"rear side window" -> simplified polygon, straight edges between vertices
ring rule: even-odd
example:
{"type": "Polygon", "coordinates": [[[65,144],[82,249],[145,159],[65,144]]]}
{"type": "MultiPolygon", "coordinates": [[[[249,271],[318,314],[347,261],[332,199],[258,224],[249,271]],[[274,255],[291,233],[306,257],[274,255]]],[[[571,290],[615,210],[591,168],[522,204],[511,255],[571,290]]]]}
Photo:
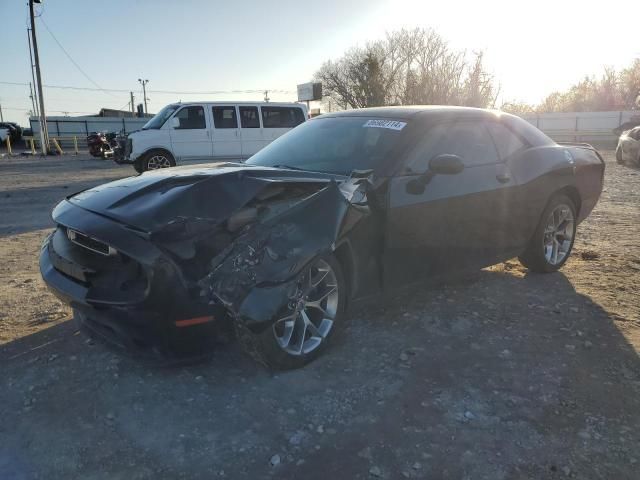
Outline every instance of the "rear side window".
{"type": "Polygon", "coordinates": [[[411,171],[421,173],[427,171],[431,159],[442,154],[454,154],[461,158],[465,166],[470,167],[495,163],[499,161],[495,147],[491,138],[483,123],[479,121],[460,121],[452,123],[437,124],[428,129],[425,135],[408,156],[407,165],[411,171]]]}
{"type": "Polygon", "coordinates": [[[239,107],[241,123],[241,128],[260,128],[260,125],[257,107],[243,107],[239,107]]]}
{"type": "Polygon", "coordinates": [[[216,129],[224,129],[237,128],[237,124],[236,109],[234,106],[221,106],[219,107],[212,107],[213,116],[214,120],[214,125],[216,129]]]}
{"type": "Polygon", "coordinates": [[[266,107],[261,107],[263,124],[264,128],[292,128],[304,122],[304,116],[302,109],[294,107],[266,107]]]}
{"type": "Polygon", "coordinates": [[[487,127],[494,141],[501,159],[504,160],[527,147],[527,145],[517,136],[510,130],[502,124],[494,122],[488,122],[487,127]]]}
{"type": "Polygon", "coordinates": [[[204,108],[201,106],[189,106],[181,109],[175,116],[179,121],[179,126],[175,129],[206,129],[206,124],[204,112],[204,108]]]}

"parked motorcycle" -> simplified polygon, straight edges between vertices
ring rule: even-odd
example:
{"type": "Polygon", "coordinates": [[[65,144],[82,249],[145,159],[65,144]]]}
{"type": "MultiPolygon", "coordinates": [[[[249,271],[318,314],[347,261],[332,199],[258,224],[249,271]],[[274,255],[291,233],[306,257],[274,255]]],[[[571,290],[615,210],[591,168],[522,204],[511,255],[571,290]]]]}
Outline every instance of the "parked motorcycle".
{"type": "Polygon", "coordinates": [[[107,137],[108,134],[103,132],[93,132],[87,136],[87,142],[90,154],[95,157],[105,159],[112,155],[112,146],[109,141],[107,137]]]}
{"type": "Polygon", "coordinates": [[[114,132],[93,132],[87,136],[87,143],[89,148],[89,152],[92,156],[103,159],[112,158],[116,159],[122,155],[126,142],[126,136],[122,133],[118,134],[114,132]]]}

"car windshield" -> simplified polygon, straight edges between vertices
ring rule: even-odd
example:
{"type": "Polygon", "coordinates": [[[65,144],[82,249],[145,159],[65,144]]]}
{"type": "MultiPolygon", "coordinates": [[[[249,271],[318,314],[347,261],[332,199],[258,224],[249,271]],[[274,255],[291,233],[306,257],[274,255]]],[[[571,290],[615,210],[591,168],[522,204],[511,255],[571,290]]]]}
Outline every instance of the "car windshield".
{"type": "Polygon", "coordinates": [[[330,117],[311,120],[295,128],[266,147],[247,160],[247,164],[299,169],[340,174],[348,174],[355,170],[376,169],[383,161],[397,144],[400,136],[407,123],[403,121],[366,117],[330,117]]]}
{"type": "Polygon", "coordinates": [[[173,104],[175,105],[169,105],[165,107],[147,122],[142,128],[143,130],[154,129],[160,129],[166,121],[177,109],[180,105],[173,104]]]}

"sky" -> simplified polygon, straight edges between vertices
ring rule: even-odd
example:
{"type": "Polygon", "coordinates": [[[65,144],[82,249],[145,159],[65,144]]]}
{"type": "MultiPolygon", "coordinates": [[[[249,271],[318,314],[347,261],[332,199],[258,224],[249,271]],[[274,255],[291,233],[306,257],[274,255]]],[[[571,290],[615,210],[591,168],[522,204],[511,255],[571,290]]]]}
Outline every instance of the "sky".
{"type": "MultiPolygon", "coordinates": [[[[123,92],[87,91],[45,88],[45,104],[50,115],[95,113],[102,107],[127,108],[131,89],[138,104],[143,99],[138,78],[148,79],[149,112],[156,112],[166,104],[180,100],[262,100],[266,88],[272,101],[296,101],[296,85],[311,80],[323,61],[340,57],[348,48],[384,37],[385,32],[405,28],[421,27],[435,29],[455,50],[484,51],[488,69],[500,86],[499,104],[508,101],[538,102],[553,91],[565,89],[588,74],[600,75],[605,65],[621,69],[640,56],[640,43],[637,39],[637,10],[632,0],[610,2],[583,0],[538,0],[531,2],[486,0],[480,1],[377,0],[271,1],[139,0],[42,0],[36,25],[44,85],[123,90],[123,92]],[[221,91],[217,95],[190,94],[190,92],[221,91]]],[[[31,108],[28,85],[6,85],[6,81],[22,84],[31,81],[27,38],[28,8],[26,0],[0,0],[0,44],[5,47],[0,58],[0,100],[5,120],[28,124],[27,110],[31,108]]]]}

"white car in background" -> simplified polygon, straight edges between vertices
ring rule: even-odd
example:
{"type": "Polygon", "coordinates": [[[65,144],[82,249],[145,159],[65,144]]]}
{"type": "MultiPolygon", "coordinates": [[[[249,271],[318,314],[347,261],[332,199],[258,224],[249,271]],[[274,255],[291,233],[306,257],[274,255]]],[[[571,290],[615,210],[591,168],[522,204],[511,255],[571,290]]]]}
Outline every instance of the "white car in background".
{"type": "Polygon", "coordinates": [[[133,164],[137,172],[174,166],[185,161],[202,161],[219,160],[242,161],[254,154],[277,138],[298,125],[306,121],[308,117],[306,106],[298,103],[246,102],[190,102],[170,104],[149,120],[142,129],[128,135],[123,157],[117,162],[133,164]]]}
{"type": "Polygon", "coordinates": [[[616,157],[617,163],[621,164],[625,163],[640,166],[640,125],[629,130],[622,132],[619,138],[616,150],[616,157]]]}

